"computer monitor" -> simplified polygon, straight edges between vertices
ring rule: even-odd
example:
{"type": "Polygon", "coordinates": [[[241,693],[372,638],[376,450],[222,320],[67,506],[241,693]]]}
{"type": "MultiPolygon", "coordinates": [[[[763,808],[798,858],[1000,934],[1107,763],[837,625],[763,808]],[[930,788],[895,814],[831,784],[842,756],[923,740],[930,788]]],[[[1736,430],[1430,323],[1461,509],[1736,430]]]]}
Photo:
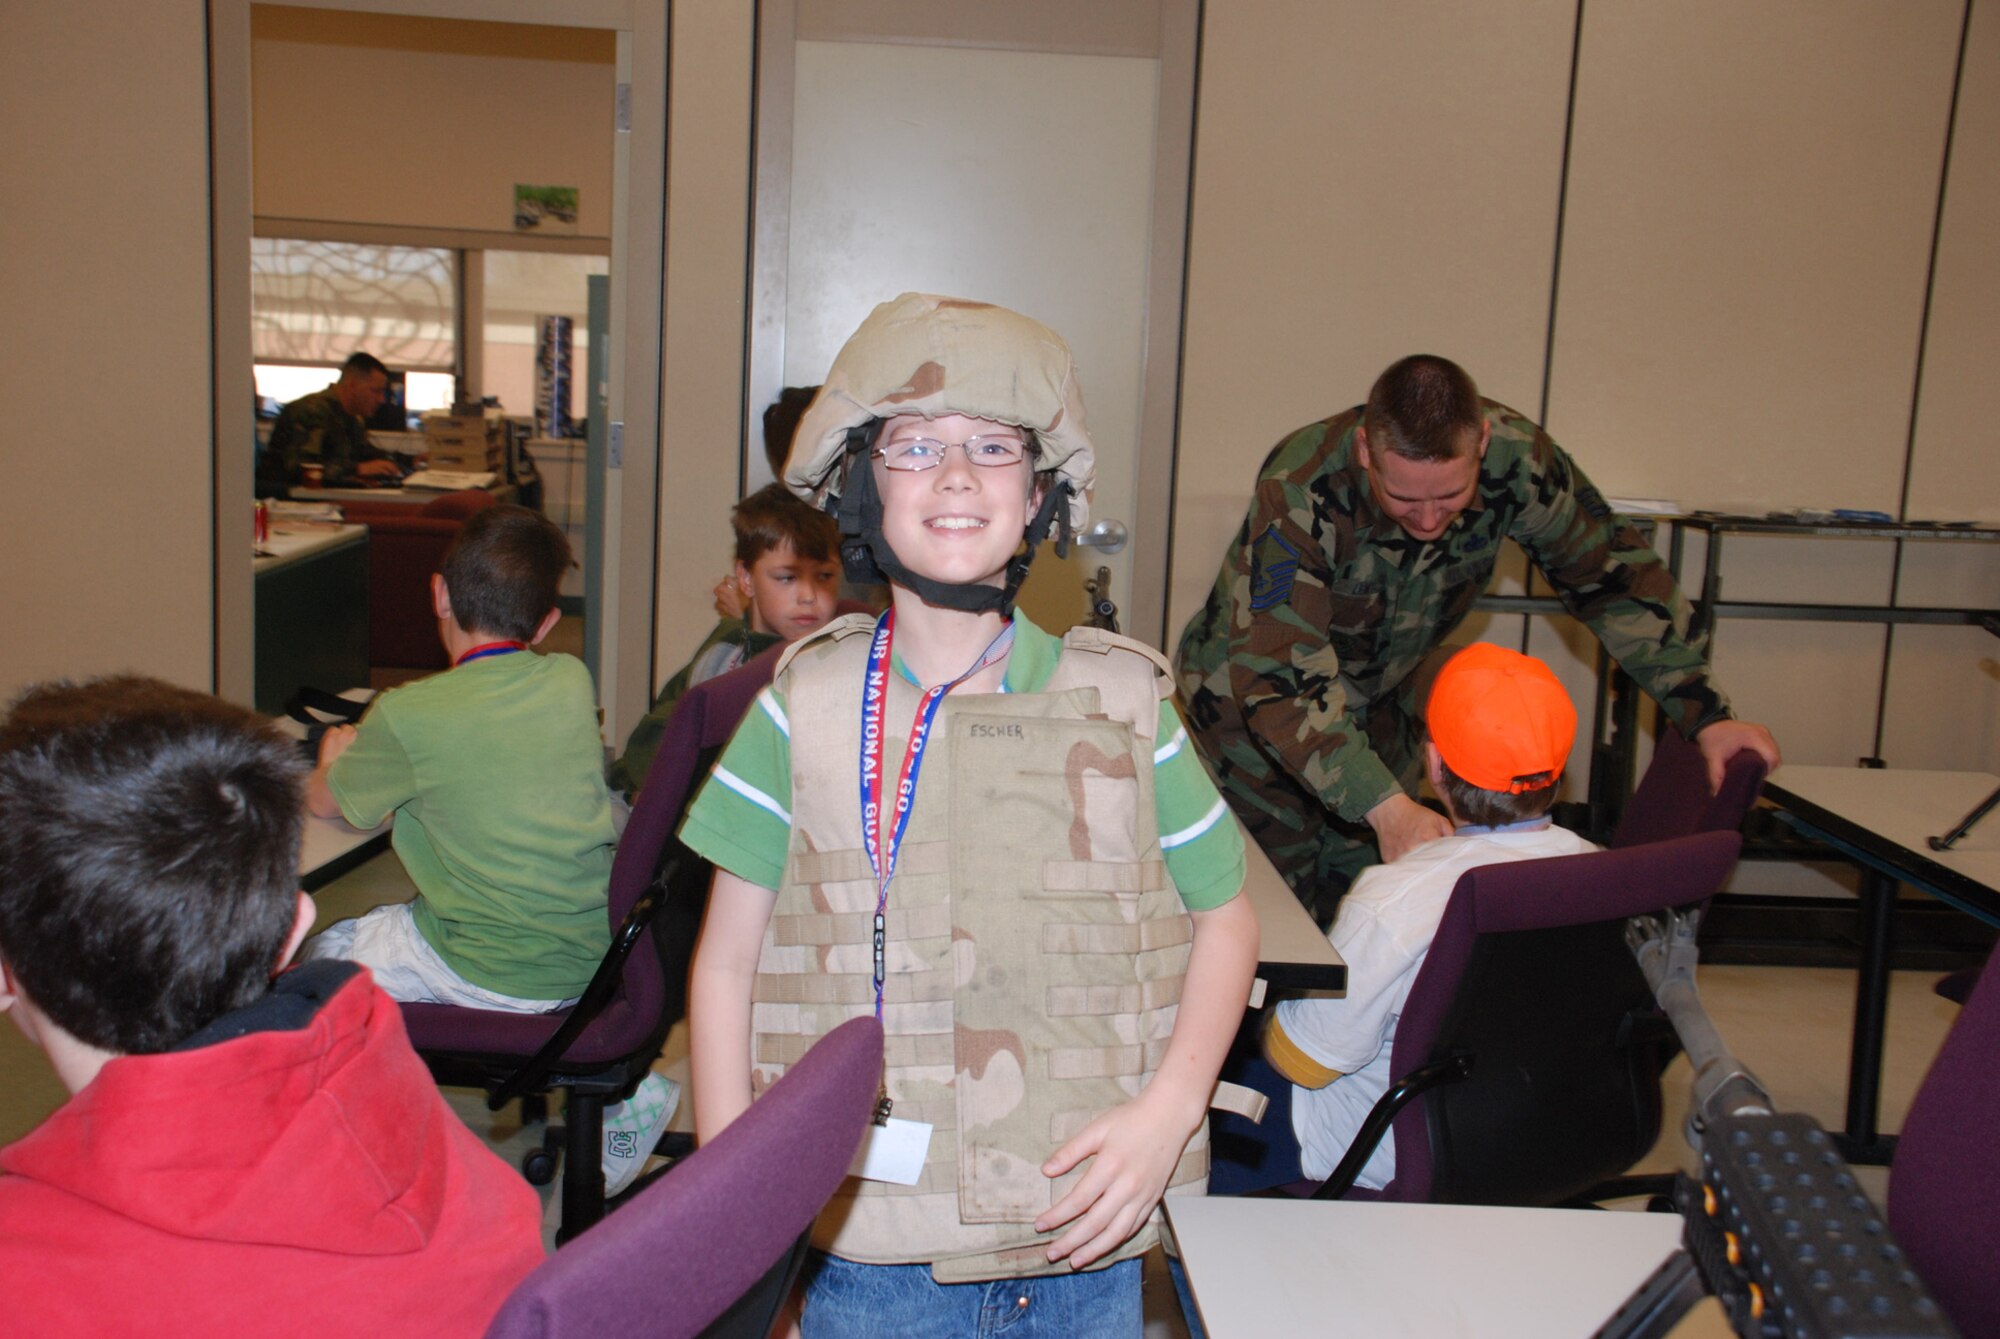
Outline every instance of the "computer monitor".
{"type": "Polygon", "coordinates": [[[405,372],[392,370],[387,373],[388,380],[385,397],[382,404],[367,421],[367,428],[374,431],[405,432],[411,430],[406,405],[405,372]]]}

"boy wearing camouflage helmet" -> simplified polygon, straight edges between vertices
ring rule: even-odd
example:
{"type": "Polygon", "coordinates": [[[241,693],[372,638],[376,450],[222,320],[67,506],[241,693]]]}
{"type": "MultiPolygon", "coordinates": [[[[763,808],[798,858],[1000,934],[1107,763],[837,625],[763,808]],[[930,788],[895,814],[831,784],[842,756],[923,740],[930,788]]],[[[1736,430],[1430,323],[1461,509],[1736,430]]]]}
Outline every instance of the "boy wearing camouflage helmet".
{"type": "Polygon", "coordinates": [[[1051,526],[1082,527],[1092,473],[1092,450],[1067,346],[1047,327],[997,307],[911,293],[875,309],[842,350],[798,433],[786,482],[838,512],[849,579],[891,582],[890,612],[842,619],[793,646],[692,808],[682,838],[719,868],[692,975],[691,1020],[697,1133],[712,1138],[820,1034],[871,1011],[887,1031],[883,1099],[862,1166],[820,1220],[804,1321],[807,1336],[971,1333],[985,1308],[1004,1310],[1016,1335],[1139,1334],[1138,1257],[1152,1241],[1162,1191],[1200,1193],[1206,1170],[1205,1119],[1219,1065],[1246,1002],[1258,942],[1256,920],[1241,897],[1242,839],[1185,740],[1166,663],[1146,647],[1090,629],[1054,639],[1011,608],[1035,544],[1051,526]]]}

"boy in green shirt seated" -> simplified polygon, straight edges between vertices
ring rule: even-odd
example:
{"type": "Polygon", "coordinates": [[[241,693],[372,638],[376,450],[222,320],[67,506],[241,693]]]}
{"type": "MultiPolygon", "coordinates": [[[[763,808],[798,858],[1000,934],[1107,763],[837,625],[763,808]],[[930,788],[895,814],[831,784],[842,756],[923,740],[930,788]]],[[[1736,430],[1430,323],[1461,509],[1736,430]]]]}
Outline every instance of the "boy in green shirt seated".
{"type": "MultiPolygon", "coordinates": [[[[586,667],[570,655],[530,653],[556,623],[558,584],[572,560],[568,540],[548,518],[519,506],[494,506],[466,520],[431,580],[434,610],[452,669],[381,694],[358,725],[327,731],[307,790],[310,811],[366,829],[394,816],[392,843],[417,889],[417,897],[334,925],[307,946],[307,956],[349,959],[369,966],[392,999],[524,1012],[548,1012],[579,997],[609,945],[607,889],[616,838],[612,798],[604,783],[593,685],[586,667]]],[[[649,1154],[678,1096],[664,1079],[650,1075],[631,1101],[606,1111],[607,1193],[616,1194],[649,1154]]]]}
{"type": "Polygon", "coordinates": [[[609,768],[608,783],[628,796],[636,794],[650,768],[675,705],[688,688],[729,671],[772,646],[796,640],[822,627],[835,614],[839,580],[838,533],[833,519],[792,495],[782,484],[773,483],[742,500],[732,511],[735,546],[734,586],[744,608],[742,618],[722,618],[686,665],[663,686],[650,711],[631,731],[624,753],[609,768]]]}

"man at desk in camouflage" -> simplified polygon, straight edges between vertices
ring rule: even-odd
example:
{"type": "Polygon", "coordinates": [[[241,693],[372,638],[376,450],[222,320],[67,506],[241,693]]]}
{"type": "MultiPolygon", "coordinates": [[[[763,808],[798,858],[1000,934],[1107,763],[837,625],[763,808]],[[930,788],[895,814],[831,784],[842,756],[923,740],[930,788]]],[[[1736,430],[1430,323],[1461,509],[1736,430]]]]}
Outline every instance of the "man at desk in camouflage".
{"type": "Polygon", "coordinates": [[[1656,553],[1613,512],[1572,460],[1534,422],[1480,395],[1465,370],[1442,358],[1418,354],[1395,363],[1376,382],[1367,403],[1296,431],[1279,444],[1262,466],[1246,521],[1229,550],[1209,600],[1184,631],[1178,650],[1179,683],[1188,701],[1187,721],[1229,802],[1300,898],[1324,925],[1356,872],[1452,832],[1446,817],[1411,798],[1421,778],[1421,669],[1454,631],[1488,583],[1502,540],[1518,542],[1574,614],[1701,749],[1715,784],[1728,757],[1747,746],[1776,764],[1779,751],[1768,729],[1736,719],[1708,671],[1705,640],[1688,636],[1689,606],[1656,553]]]}
{"type": "Polygon", "coordinates": [[[355,352],[343,363],[338,380],[327,388],[292,401],[282,409],[257,466],[258,496],[285,496],[290,487],[304,483],[304,466],[317,464],[322,468],[322,487],[365,486],[397,482],[403,474],[391,455],[370,443],[364,423],[386,400],[389,373],[384,364],[366,352],[355,352]]]}

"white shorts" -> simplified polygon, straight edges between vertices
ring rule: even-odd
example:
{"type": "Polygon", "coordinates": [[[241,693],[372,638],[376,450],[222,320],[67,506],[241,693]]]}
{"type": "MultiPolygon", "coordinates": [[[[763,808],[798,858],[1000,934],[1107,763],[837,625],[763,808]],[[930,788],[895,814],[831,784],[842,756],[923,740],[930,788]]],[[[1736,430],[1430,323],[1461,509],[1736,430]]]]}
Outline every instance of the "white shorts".
{"type": "Polygon", "coordinates": [[[437,1003],[518,1013],[544,1013],[573,1004],[575,999],[529,999],[502,994],[474,985],[451,969],[415,927],[411,902],[378,906],[362,916],[335,923],[305,944],[301,959],[342,959],[370,967],[377,985],[392,999],[405,1002],[437,1003]]]}

